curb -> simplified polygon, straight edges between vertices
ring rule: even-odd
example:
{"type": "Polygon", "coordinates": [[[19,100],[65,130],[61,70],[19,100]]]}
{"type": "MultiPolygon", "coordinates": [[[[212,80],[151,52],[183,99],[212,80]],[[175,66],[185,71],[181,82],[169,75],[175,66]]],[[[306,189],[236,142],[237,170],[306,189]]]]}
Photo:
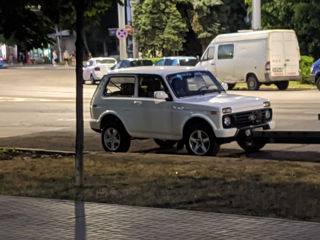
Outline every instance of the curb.
{"type": "MultiPolygon", "coordinates": [[[[36,152],[42,154],[59,154],[69,156],[73,156],[77,153],[71,151],[53,150],[42,149],[32,148],[24,148],[6,147],[0,147],[0,149],[11,149],[22,152],[36,152]]],[[[90,152],[83,152],[84,154],[88,154],[90,152]]]]}

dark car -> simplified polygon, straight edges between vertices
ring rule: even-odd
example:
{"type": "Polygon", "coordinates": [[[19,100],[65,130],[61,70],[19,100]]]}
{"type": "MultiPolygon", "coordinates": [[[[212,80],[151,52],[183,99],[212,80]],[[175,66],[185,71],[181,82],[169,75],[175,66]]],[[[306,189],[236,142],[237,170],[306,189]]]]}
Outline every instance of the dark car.
{"type": "Polygon", "coordinates": [[[155,66],[194,66],[198,63],[198,59],[196,57],[188,56],[176,56],[172,57],[164,57],[159,60],[155,63],[155,66]]]}
{"type": "Polygon", "coordinates": [[[109,69],[111,70],[123,68],[135,67],[140,66],[152,66],[153,64],[154,63],[150,60],[144,59],[125,59],[120,61],[112,67],[109,69]]]}
{"type": "Polygon", "coordinates": [[[314,62],[311,68],[311,79],[317,86],[320,91],[320,59],[318,59],[318,60],[314,62]]]}

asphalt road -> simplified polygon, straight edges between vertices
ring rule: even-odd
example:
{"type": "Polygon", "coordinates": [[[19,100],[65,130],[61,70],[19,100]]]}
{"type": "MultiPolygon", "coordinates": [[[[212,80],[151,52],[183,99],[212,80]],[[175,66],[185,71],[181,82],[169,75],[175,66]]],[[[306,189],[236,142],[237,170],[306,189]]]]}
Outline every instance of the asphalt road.
{"type": "MultiPolygon", "coordinates": [[[[75,70],[67,68],[50,68],[45,69],[22,68],[0,69],[0,146],[29,147],[62,150],[73,150],[75,134],[75,70]]],[[[271,100],[274,112],[274,118],[277,125],[276,130],[320,131],[320,122],[317,117],[320,112],[320,90],[292,90],[282,91],[266,89],[261,91],[246,91],[240,90],[228,91],[232,94],[250,95],[267,98],[271,100]]],[[[320,160],[320,145],[309,145],[299,144],[295,145],[283,144],[269,144],[261,152],[250,156],[259,158],[309,160],[320,160]],[[288,152],[293,154],[289,157],[288,152]]],[[[89,128],[90,111],[89,106],[91,98],[96,86],[84,85],[84,110],[85,132],[85,150],[101,151],[100,136],[89,128]]],[[[133,141],[130,151],[137,152],[162,152],[151,140],[133,141]]],[[[221,155],[241,156],[244,152],[234,143],[222,145],[221,155]]],[[[175,149],[170,149],[170,153],[175,152],[175,149]]],[[[184,150],[179,153],[184,154],[184,150]]]]}

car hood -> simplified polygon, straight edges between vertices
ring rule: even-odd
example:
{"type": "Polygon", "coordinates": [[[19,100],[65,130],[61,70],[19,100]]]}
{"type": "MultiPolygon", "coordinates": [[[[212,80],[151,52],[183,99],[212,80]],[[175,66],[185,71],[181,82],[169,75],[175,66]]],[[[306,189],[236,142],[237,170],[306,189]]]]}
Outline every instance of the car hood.
{"type": "Polygon", "coordinates": [[[198,96],[188,97],[176,101],[182,104],[192,104],[210,107],[211,108],[216,108],[220,110],[224,108],[231,107],[233,113],[236,112],[248,111],[254,109],[264,108],[264,102],[269,101],[266,99],[257,97],[247,96],[232,94],[220,93],[222,94],[210,94],[202,96],[198,96]]]}

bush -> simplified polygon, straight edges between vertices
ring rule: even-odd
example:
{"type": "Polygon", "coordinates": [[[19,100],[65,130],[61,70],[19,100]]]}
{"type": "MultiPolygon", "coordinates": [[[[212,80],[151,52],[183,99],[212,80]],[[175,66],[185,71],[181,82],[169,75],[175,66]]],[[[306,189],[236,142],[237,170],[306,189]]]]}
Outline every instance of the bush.
{"type": "Polygon", "coordinates": [[[313,57],[305,56],[301,56],[301,73],[302,77],[301,82],[304,83],[311,83],[310,78],[310,69],[314,61],[314,59],[313,57]]]}

